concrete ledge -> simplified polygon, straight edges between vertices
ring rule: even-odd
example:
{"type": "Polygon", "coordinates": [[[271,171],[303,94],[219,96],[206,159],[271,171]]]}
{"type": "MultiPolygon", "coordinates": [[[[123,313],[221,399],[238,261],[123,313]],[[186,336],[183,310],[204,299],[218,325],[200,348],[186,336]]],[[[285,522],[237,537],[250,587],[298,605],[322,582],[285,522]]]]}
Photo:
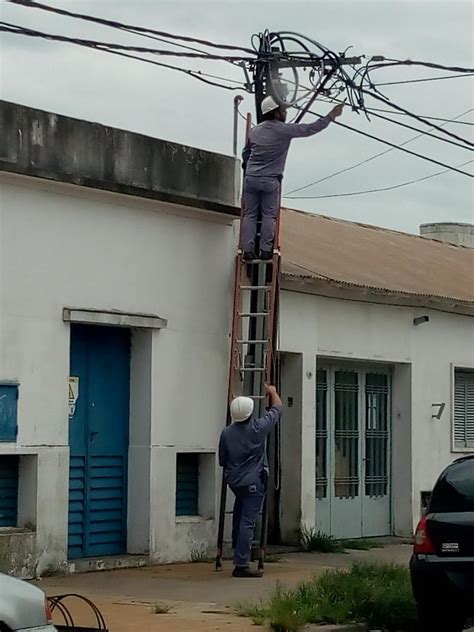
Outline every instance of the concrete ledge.
{"type": "Polygon", "coordinates": [[[68,572],[72,574],[75,573],[81,573],[107,571],[120,569],[141,568],[150,564],[150,558],[147,556],[116,556],[101,558],[87,558],[68,562],[68,572]]]}
{"type": "Polygon", "coordinates": [[[234,157],[214,153],[143,135],[8,102],[0,101],[0,170],[30,176],[141,197],[213,211],[232,216],[239,216],[238,199],[239,195],[238,162],[234,157]]]}
{"type": "Polygon", "coordinates": [[[84,324],[105,325],[137,328],[156,329],[162,329],[167,327],[167,320],[156,315],[144,314],[137,314],[122,312],[118,310],[104,311],[90,309],[72,308],[63,308],[63,321],[84,324]]]}

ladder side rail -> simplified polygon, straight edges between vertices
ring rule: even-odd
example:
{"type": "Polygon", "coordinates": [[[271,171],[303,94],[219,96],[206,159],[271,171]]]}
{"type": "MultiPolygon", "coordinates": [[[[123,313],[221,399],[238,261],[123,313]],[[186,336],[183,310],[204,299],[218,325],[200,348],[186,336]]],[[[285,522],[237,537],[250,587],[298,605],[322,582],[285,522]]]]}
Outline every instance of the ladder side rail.
{"type": "MultiPolygon", "coordinates": [[[[241,298],[241,285],[243,261],[241,255],[241,240],[244,208],[243,195],[242,193],[240,216],[240,220],[238,252],[235,263],[234,287],[232,328],[230,346],[230,362],[228,384],[227,406],[226,427],[231,423],[229,406],[235,394],[235,382],[236,370],[238,370],[238,355],[239,351],[237,341],[239,337],[239,314],[241,298]]],[[[218,571],[222,569],[222,562],[225,526],[225,520],[227,497],[227,486],[222,473],[217,541],[215,564],[215,570],[218,571]]],[[[246,119],[246,139],[251,127],[251,114],[248,113],[246,119]]]]}
{"type": "MultiPolygon", "coordinates": [[[[278,211],[276,219],[273,257],[270,303],[268,310],[270,314],[268,326],[268,340],[269,342],[266,355],[265,372],[266,383],[271,384],[276,376],[276,368],[273,360],[276,355],[278,339],[279,297],[279,288],[280,266],[281,259],[280,254],[280,227],[281,205],[281,185],[278,211]]],[[[264,499],[263,505],[259,546],[258,565],[258,570],[263,570],[267,544],[268,524],[268,489],[264,499]]],[[[267,457],[269,460],[269,442],[267,441],[266,449],[267,451],[267,457]]]]}

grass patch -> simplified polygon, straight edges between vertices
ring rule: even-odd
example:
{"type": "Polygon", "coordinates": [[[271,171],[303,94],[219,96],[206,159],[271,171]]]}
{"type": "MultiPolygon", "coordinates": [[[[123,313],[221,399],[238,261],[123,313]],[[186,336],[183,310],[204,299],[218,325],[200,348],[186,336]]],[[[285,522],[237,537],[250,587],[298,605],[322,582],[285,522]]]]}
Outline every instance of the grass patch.
{"type": "Polygon", "coordinates": [[[152,613],[157,615],[162,614],[168,614],[171,610],[172,609],[171,605],[169,605],[162,603],[156,603],[152,608],[152,613]]]}
{"type": "Polygon", "coordinates": [[[337,540],[332,536],[327,534],[312,527],[301,527],[300,540],[303,550],[310,552],[333,553],[342,553],[348,550],[352,550],[367,551],[374,548],[383,548],[383,544],[374,540],[366,539],[359,539],[337,540]]]}
{"type": "Polygon", "coordinates": [[[249,617],[256,623],[269,625],[274,632],[295,632],[308,623],[344,624],[349,623],[364,623],[371,627],[390,632],[416,632],[416,608],[412,593],[408,569],[396,565],[355,563],[350,571],[332,570],[311,581],[300,584],[296,589],[285,591],[279,587],[267,603],[254,604],[240,609],[240,615],[249,617]]]}
{"type": "Polygon", "coordinates": [[[208,563],[214,561],[214,558],[208,555],[206,550],[204,549],[192,548],[190,555],[190,561],[193,563],[204,563],[204,562],[208,563]]]}
{"type": "Polygon", "coordinates": [[[279,563],[283,561],[283,559],[282,555],[281,555],[274,553],[276,554],[270,554],[266,555],[264,560],[265,562],[270,564],[279,563]]]}
{"type": "Polygon", "coordinates": [[[334,553],[339,552],[343,552],[344,549],[341,543],[332,536],[317,530],[312,527],[308,528],[302,526],[300,539],[302,548],[306,551],[311,552],[334,553]]]}
{"type": "Polygon", "coordinates": [[[356,539],[352,540],[343,540],[339,541],[341,545],[344,549],[366,551],[376,548],[383,548],[384,546],[383,544],[374,540],[366,539],[356,539]]]}
{"type": "Polygon", "coordinates": [[[253,604],[251,603],[243,603],[237,604],[235,608],[235,612],[237,616],[242,617],[248,618],[252,621],[254,625],[258,625],[263,626],[266,622],[270,616],[270,611],[266,607],[263,602],[253,604]]]}

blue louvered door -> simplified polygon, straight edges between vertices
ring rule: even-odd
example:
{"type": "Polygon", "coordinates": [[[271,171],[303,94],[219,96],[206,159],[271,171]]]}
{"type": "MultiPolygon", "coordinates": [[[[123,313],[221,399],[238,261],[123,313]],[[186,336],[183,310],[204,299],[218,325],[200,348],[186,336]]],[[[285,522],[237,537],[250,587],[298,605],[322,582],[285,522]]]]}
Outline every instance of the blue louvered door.
{"type": "Polygon", "coordinates": [[[69,530],[68,552],[70,559],[121,554],[126,551],[127,497],[127,472],[129,425],[130,365],[130,330],[118,328],[71,325],[71,340],[70,377],[78,378],[77,389],[78,396],[69,418],[70,455],[69,530]]]}

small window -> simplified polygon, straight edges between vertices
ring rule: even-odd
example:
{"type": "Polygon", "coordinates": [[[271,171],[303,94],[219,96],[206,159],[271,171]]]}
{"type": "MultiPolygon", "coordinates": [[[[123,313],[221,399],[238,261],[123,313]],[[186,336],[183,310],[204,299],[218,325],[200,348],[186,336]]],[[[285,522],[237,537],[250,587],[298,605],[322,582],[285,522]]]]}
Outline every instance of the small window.
{"type": "Polygon", "coordinates": [[[17,435],[17,411],[18,389],[18,385],[0,384],[0,442],[12,442],[16,441],[17,435]]]}
{"type": "Polygon", "coordinates": [[[474,512],[474,488],[473,484],[474,476],[474,457],[467,457],[459,461],[455,462],[446,469],[440,477],[435,486],[429,507],[429,513],[443,513],[474,512]]]}
{"type": "Polygon", "coordinates": [[[459,370],[455,370],[454,383],[454,447],[457,449],[474,449],[474,371],[459,370]]]}
{"type": "Polygon", "coordinates": [[[176,494],[176,516],[195,516],[199,515],[199,454],[193,453],[179,453],[177,457],[176,494]]]}
{"type": "Polygon", "coordinates": [[[18,494],[19,472],[19,458],[15,456],[10,456],[0,455],[0,527],[16,527],[18,520],[18,494]]]}

